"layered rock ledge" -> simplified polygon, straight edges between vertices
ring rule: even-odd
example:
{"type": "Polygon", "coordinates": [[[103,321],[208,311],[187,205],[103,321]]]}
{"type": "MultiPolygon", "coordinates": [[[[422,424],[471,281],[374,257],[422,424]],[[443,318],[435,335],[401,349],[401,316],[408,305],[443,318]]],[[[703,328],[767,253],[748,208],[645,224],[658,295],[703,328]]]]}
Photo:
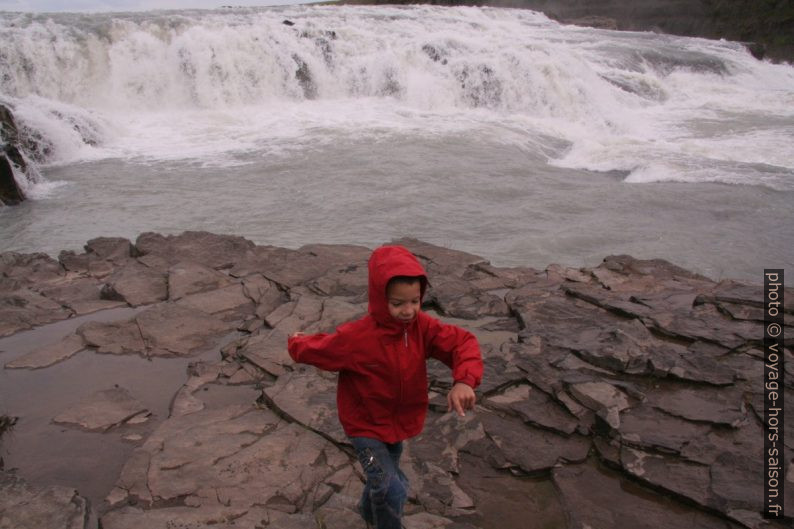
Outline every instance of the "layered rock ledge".
{"type": "MultiPolygon", "coordinates": [[[[574,269],[552,264],[545,269],[495,267],[481,257],[411,239],[401,240],[425,264],[432,282],[424,309],[475,332],[482,345],[486,369],[477,408],[462,419],[446,412],[445,394],[451,382],[448,368],[434,361],[429,365],[431,404],[424,433],[406,443],[404,469],[412,485],[405,522],[407,528],[544,527],[608,529],[626,527],[783,528],[794,511],[794,415],[787,413],[785,457],[786,521],[763,521],[763,371],[762,288],[727,280],[716,282],[662,261],[610,255],[596,268],[574,269]]],[[[192,363],[167,415],[127,439],[136,445],[104,502],[91,505],[73,490],[25,481],[24,470],[0,473],[0,527],[84,527],[122,528],[211,527],[345,528],[364,527],[354,510],[364,482],[335,414],[335,375],[293,363],[286,352],[286,336],[293,331],[326,332],[366,311],[368,247],[316,244],[295,250],[255,244],[239,237],[188,231],[176,237],[145,232],[135,241],[108,237],[87,242],[84,253],[63,252],[57,260],[43,254],[0,253],[0,335],[6,336],[53,322],[121,306],[136,307],[133,315],[118,321],[89,321],[55,343],[43,343],[32,353],[4,362],[6,369],[48,369],[86,350],[99,354],[190,358],[199,351],[217,347],[216,360],[192,363]],[[259,398],[241,399],[240,386],[254,390],[259,398]]],[[[52,420],[102,436],[131,424],[150,421],[150,412],[131,391],[110,386],[71,408],[52,411],[52,420]]],[[[786,289],[786,398],[794,403],[793,325],[794,291],[786,289]]]]}

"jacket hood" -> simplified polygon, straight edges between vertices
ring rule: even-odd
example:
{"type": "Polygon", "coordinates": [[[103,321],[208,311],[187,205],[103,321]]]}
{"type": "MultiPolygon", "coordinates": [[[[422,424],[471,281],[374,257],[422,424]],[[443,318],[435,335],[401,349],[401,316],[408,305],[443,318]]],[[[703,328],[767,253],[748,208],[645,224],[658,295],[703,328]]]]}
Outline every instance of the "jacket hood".
{"type": "Polygon", "coordinates": [[[368,267],[368,294],[369,300],[368,311],[378,323],[389,326],[396,326],[400,323],[389,314],[386,288],[390,279],[396,276],[420,276],[421,292],[421,298],[425,295],[427,280],[426,272],[415,256],[403,246],[394,245],[392,246],[382,246],[374,250],[369,260],[368,267]]]}

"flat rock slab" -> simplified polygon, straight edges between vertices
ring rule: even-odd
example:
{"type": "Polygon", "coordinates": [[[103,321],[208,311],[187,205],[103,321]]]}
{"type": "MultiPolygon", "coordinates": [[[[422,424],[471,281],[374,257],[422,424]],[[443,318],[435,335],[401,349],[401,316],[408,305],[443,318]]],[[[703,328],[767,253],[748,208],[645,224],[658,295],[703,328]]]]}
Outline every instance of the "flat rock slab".
{"type": "Polygon", "coordinates": [[[233,323],[224,321],[203,311],[169,302],[155,305],[137,314],[134,318],[117,322],[88,322],[80,326],[77,331],[88,346],[95,347],[99,353],[122,354],[139,354],[143,356],[188,356],[211,345],[236,327],[233,323]]]}
{"type": "Polygon", "coordinates": [[[232,280],[226,275],[210,267],[194,262],[181,262],[169,268],[168,273],[168,287],[169,299],[173,300],[177,300],[189,295],[218,289],[232,284],[232,280]]]}
{"type": "Polygon", "coordinates": [[[6,369],[18,369],[22,368],[35,369],[47,367],[62,361],[66,360],[85,348],[85,343],[82,337],[76,334],[72,334],[53,344],[43,347],[21,356],[5,365],[6,369]]]}
{"type": "Polygon", "coordinates": [[[343,468],[350,468],[352,462],[344,453],[320,436],[296,424],[285,422],[272,412],[247,405],[234,405],[215,409],[205,409],[192,414],[173,417],[163,423],[133,455],[123,469],[115,490],[111,495],[112,503],[119,504],[131,496],[147,507],[169,501],[180,500],[199,511],[223,507],[246,509],[261,507],[290,514],[302,512],[324,482],[343,468]]]}
{"type": "Polygon", "coordinates": [[[124,388],[117,387],[97,392],[56,416],[52,421],[62,424],[72,424],[88,430],[106,430],[121,424],[138,415],[149,413],[146,407],[136,399],[124,388]]]}
{"type": "Polygon", "coordinates": [[[321,372],[312,367],[307,366],[299,371],[293,371],[280,376],[274,385],[265,389],[263,394],[271,401],[273,406],[292,420],[316,431],[327,435],[339,443],[347,443],[347,438],[339,422],[336,406],[336,376],[321,372]]]}
{"type": "Polygon", "coordinates": [[[209,346],[223,335],[233,330],[233,326],[202,311],[192,308],[184,307],[171,303],[163,303],[154,306],[134,317],[149,355],[190,355],[196,351],[209,346]]]}
{"type": "Polygon", "coordinates": [[[132,306],[148,305],[166,300],[168,296],[168,287],[167,278],[162,272],[133,261],[131,261],[108,277],[101,293],[102,299],[124,301],[132,306]]]}
{"type": "Polygon", "coordinates": [[[85,529],[89,527],[88,518],[90,511],[87,500],[78,494],[76,490],[67,487],[57,486],[44,487],[32,485],[16,475],[0,471],[0,529],[33,528],[85,529]]]}

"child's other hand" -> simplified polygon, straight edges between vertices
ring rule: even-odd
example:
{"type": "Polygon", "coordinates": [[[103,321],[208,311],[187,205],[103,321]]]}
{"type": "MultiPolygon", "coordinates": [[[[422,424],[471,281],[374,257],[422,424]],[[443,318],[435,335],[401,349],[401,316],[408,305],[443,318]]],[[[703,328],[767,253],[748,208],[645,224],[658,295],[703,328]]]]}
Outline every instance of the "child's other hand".
{"type": "Polygon", "coordinates": [[[465,416],[465,410],[473,409],[476,398],[474,391],[470,386],[462,382],[459,382],[454,384],[447,397],[448,405],[448,411],[456,411],[460,417],[465,416]]]}
{"type": "Polygon", "coordinates": [[[297,331],[290,335],[290,338],[292,338],[300,336],[304,336],[305,334],[305,333],[297,331]]]}

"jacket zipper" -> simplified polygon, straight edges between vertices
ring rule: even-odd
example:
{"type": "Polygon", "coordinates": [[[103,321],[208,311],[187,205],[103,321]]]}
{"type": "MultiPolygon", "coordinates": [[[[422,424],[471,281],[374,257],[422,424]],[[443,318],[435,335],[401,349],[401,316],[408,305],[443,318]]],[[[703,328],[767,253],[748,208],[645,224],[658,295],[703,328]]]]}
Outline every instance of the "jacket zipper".
{"type": "Polygon", "coordinates": [[[407,326],[404,326],[404,340],[405,348],[408,348],[408,341],[407,326]]]}

